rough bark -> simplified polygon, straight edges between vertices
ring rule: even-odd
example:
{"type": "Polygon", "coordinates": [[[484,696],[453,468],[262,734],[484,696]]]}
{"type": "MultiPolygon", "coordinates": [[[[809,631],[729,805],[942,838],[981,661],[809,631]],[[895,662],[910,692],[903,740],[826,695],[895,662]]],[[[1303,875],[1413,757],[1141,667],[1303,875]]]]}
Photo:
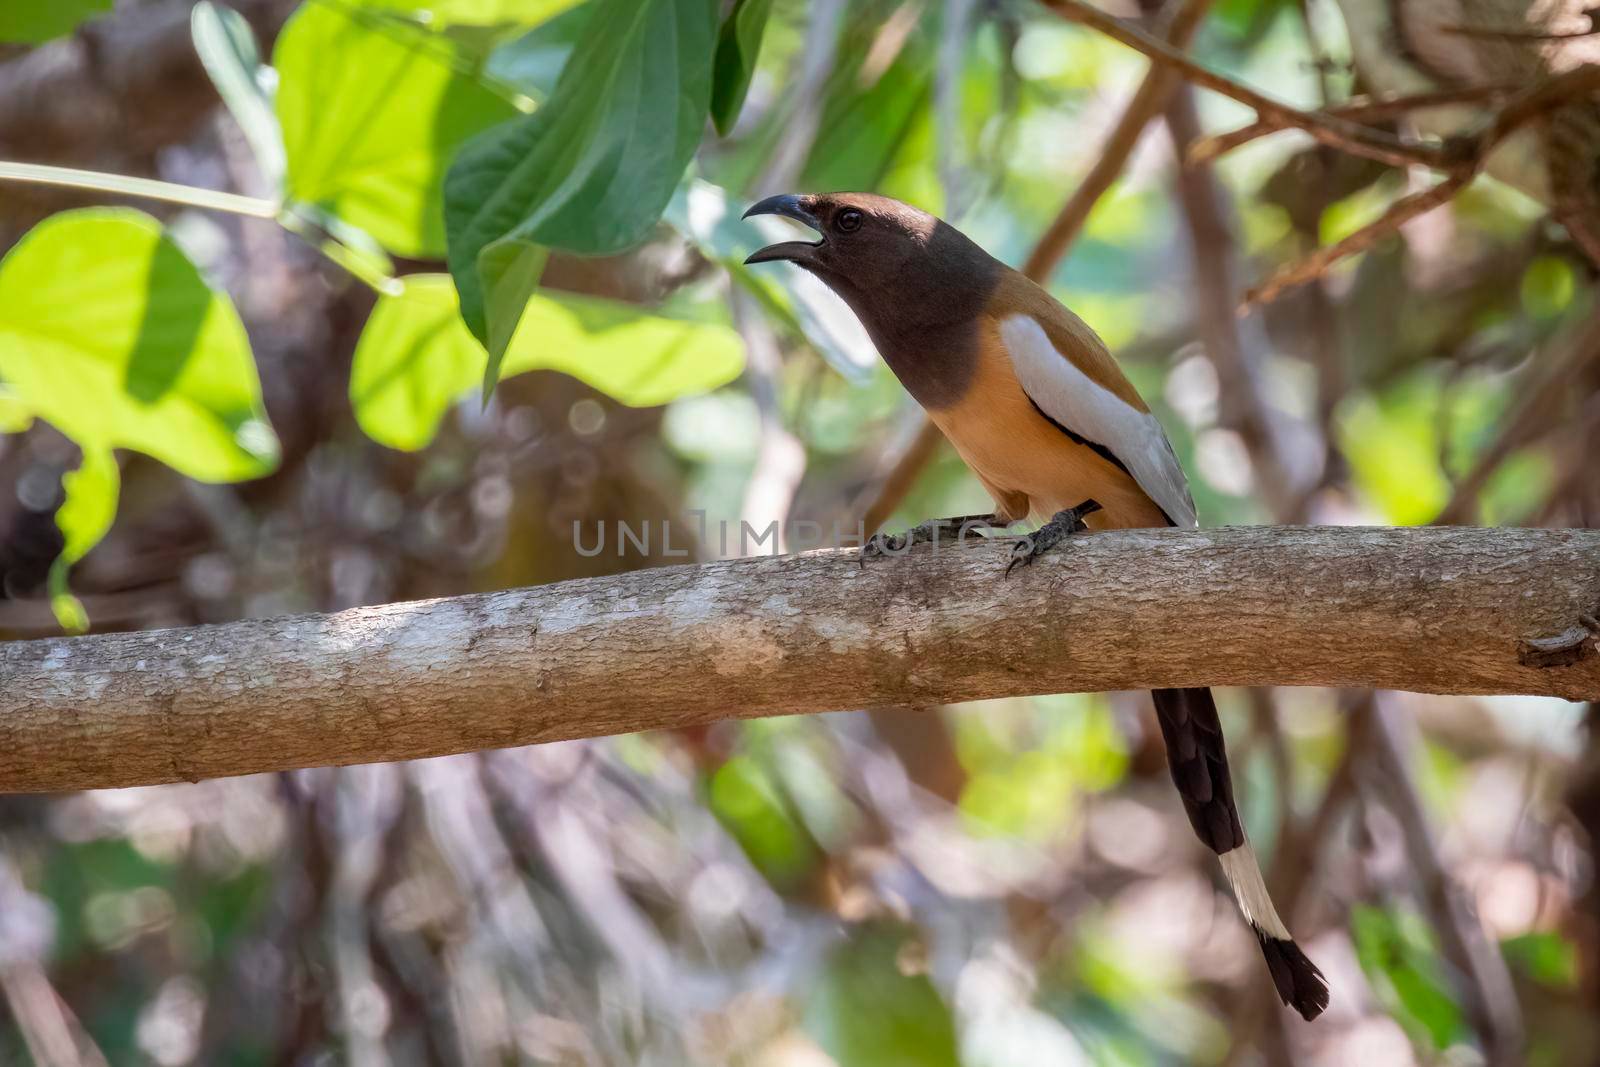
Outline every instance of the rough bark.
{"type": "Polygon", "coordinates": [[[1104,533],[1075,539],[1061,551],[1005,579],[1006,545],[930,546],[861,567],[849,550],[718,562],[495,593],[188,629],[0,644],[0,790],[35,791],[157,783],[311,766],[406,759],[466,750],[697,724],[721,718],[887,705],[925,705],[1018,694],[1203,685],[1369,686],[1446,693],[1522,693],[1600,698],[1594,612],[1600,605],[1600,530],[1416,529],[1261,527],[1104,533]]]}

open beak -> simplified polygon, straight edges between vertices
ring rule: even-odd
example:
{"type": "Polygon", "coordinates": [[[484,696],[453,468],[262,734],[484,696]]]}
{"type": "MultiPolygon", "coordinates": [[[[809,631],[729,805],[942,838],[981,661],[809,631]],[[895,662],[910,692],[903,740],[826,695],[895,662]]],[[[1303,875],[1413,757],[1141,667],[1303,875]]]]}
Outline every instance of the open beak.
{"type": "MultiPolygon", "coordinates": [[[[811,197],[792,194],[784,194],[766,198],[752,205],[742,217],[747,219],[756,215],[780,215],[796,220],[820,232],[821,228],[818,218],[806,207],[811,197]]],[[[804,263],[814,251],[823,244],[823,239],[812,241],[792,241],[775,244],[759,249],[744,260],[747,265],[769,262],[784,261],[804,263]]]]}

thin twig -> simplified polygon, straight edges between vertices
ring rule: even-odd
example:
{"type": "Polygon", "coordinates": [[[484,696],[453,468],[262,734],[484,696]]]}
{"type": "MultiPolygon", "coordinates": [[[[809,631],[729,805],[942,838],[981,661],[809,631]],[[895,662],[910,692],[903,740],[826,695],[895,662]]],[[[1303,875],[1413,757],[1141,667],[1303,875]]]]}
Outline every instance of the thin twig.
{"type": "MultiPolygon", "coordinates": [[[[1511,83],[1490,84],[1395,96],[1360,97],[1323,109],[1328,114],[1355,121],[1385,119],[1429,108],[1494,101],[1509,96],[1522,87],[1511,83]]],[[[1240,146],[1272,133],[1291,128],[1272,118],[1262,118],[1250,124],[1231,131],[1206,137],[1196,142],[1187,153],[1186,162],[1191,165],[1211,161],[1240,146]]]]}
{"type": "Polygon", "coordinates": [[[1372,246],[1411,220],[1447,202],[1477,175],[1496,145],[1529,122],[1588,93],[1600,90],[1600,65],[1580,67],[1553,77],[1512,96],[1480,133],[1453,138],[1447,143],[1451,156],[1465,162],[1447,169],[1448,176],[1436,186],[1400,199],[1379,218],[1333,246],[1322,248],[1274,273],[1267,281],[1244,295],[1243,306],[1269,302],[1285,289],[1322,276],[1331,266],[1372,246]]]}
{"type": "Polygon", "coordinates": [[[1201,65],[1168,44],[1121,20],[1109,15],[1080,0],[1040,0],[1045,7],[1064,18],[1095,29],[1150,58],[1152,62],[1168,65],[1193,83],[1252,107],[1260,117],[1300,128],[1320,142],[1358,156],[1401,167],[1420,165],[1451,174],[1472,170],[1473,161],[1465,146],[1456,143],[1432,144],[1408,142],[1386,132],[1367,127],[1325,112],[1305,110],[1283,103],[1201,65]]]}
{"type": "Polygon", "coordinates": [[[1380,218],[1331,246],[1326,246],[1276,272],[1260,285],[1246,292],[1241,303],[1241,313],[1253,305],[1270,302],[1286,289],[1318,278],[1339,261],[1364,251],[1411,220],[1446,203],[1472,179],[1469,174],[1452,176],[1419,193],[1409,195],[1393,203],[1380,218]]]}
{"type": "Polygon", "coordinates": [[[1521,42],[1539,42],[1577,40],[1600,34],[1600,29],[1593,28],[1586,30],[1564,32],[1489,28],[1447,24],[1436,26],[1439,33],[1485,40],[1501,40],[1521,42]]]}

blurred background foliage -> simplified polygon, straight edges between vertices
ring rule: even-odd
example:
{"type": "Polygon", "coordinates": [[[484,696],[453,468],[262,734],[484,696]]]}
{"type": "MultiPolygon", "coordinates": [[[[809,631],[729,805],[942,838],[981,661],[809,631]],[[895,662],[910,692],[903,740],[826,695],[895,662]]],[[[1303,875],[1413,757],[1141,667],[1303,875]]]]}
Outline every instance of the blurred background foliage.
{"type": "MultiPolygon", "coordinates": [[[[739,553],[739,521],[858,522],[874,503],[892,528],[987,507],[987,497],[945,447],[917,461],[920,417],[842,307],[804,275],[746,270],[739,261],[774,233],[737,217],[752,197],[793,189],[875,189],[941,213],[1006,261],[1020,265],[1092,164],[1148,65],[1137,54],[1021,0],[239,0],[235,10],[178,0],[11,0],[0,9],[0,161],[62,167],[48,183],[0,184],[0,636],[185,625],[539,583],[669,562],[658,535],[646,551],[577,553],[573,524],[731,522],[689,539],[698,558],[739,553]]],[[[1577,704],[1287,689],[1221,695],[1247,825],[1290,923],[1330,977],[1334,1007],[1311,1026],[1280,1011],[1207,855],[1187,833],[1144,694],[1075,695],[774,720],[427,761],[0,802],[0,1064],[527,1063],[882,1067],[1202,1063],[1592,1063],[1600,1046],[1600,900],[1594,886],[1600,755],[1577,704]]],[[[1190,169],[1175,144],[1250,122],[1248,108],[1184,88],[1157,114],[1047,283],[1106,338],[1169,429],[1207,524],[1280,521],[1590,525],[1600,513],[1600,352],[1592,264],[1537,190],[1487,178],[1325,276],[1236,318],[1237,295],[1277,267],[1360,229],[1422,179],[1280,133],[1190,169]]],[[[1360,41],[1407,34],[1434,6],[1408,0],[1216,0],[1192,48],[1210,66],[1307,108],[1394,89],[1394,70],[1358,54],[1360,41]]],[[[1451,85],[1449,57],[1409,47],[1416,78],[1451,85]]]]}

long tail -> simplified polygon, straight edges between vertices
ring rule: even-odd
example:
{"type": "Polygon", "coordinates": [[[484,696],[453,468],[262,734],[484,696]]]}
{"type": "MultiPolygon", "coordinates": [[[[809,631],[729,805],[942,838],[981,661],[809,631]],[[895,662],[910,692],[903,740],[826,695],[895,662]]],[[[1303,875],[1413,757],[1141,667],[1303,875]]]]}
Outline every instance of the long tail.
{"type": "Polygon", "coordinates": [[[1235,805],[1225,746],[1215,703],[1208,688],[1154,689],[1152,695],[1165,742],[1171,774],[1195,833],[1218,857],[1239,908],[1256,935],[1281,1000],[1311,1021],[1328,1006],[1329,992],[1322,974],[1294,941],[1273,907],[1255,855],[1245,836],[1235,805]]]}

